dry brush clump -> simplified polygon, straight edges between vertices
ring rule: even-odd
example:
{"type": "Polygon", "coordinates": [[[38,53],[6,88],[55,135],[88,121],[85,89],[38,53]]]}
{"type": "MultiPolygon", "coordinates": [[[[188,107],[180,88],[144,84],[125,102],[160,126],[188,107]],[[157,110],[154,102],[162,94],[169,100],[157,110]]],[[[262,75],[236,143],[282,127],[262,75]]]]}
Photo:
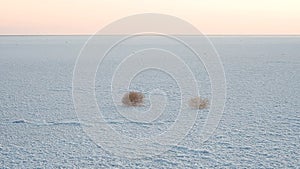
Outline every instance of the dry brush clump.
{"type": "Polygon", "coordinates": [[[202,99],[204,98],[198,97],[193,97],[195,98],[191,98],[189,101],[189,106],[192,108],[199,109],[203,109],[208,108],[209,104],[209,100],[206,98],[202,99]]]}
{"type": "Polygon", "coordinates": [[[144,94],[140,92],[130,91],[132,92],[125,93],[122,99],[122,103],[127,106],[139,106],[143,105],[144,101],[144,94]]]}

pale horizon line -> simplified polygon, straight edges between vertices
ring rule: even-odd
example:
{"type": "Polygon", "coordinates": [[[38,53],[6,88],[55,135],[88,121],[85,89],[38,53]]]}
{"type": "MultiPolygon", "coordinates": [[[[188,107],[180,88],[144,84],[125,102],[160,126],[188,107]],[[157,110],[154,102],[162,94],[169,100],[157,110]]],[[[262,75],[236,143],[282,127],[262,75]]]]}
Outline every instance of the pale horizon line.
{"type": "MultiPolygon", "coordinates": [[[[103,34],[105,35],[97,34],[0,34],[0,36],[113,36],[130,35],[128,34],[103,34]]],[[[204,36],[300,36],[300,34],[201,34],[204,36]]],[[[198,36],[197,34],[193,35],[194,34],[171,34],[169,35],[182,36],[198,36]]]]}

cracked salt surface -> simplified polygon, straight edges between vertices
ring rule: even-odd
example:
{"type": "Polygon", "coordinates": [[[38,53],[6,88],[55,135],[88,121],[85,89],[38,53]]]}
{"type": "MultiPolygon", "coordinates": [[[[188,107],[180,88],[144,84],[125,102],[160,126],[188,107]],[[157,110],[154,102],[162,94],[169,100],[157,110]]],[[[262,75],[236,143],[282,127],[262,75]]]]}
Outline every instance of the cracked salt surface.
{"type": "MultiPolygon", "coordinates": [[[[147,168],[299,168],[300,136],[300,76],[299,37],[212,37],[211,39],[221,57],[225,70],[227,85],[227,94],[226,105],[222,119],[213,136],[202,145],[197,138],[201,135],[201,127],[206,120],[207,110],[200,111],[196,124],[181,143],[174,146],[168,151],[156,156],[136,160],[114,156],[91,141],[82,130],[81,125],[90,125],[80,123],[77,119],[72,100],[72,75],[76,57],[88,36],[41,36],[35,37],[1,36],[0,41],[0,68],[1,72],[0,81],[0,168],[147,168]]],[[[169,102],[164,113],[153,123],[147,124],[131,122],[118,115],[111,107],[108,94],[110,90],[101,90],[110,81],[101,70],[112,69],[103,67],[97,75],[96,80],[96,97],[106,122],[116,131],[128,136],[137,138],[150,137],[161,133],[173,124],[176,119],[178,107],[177,103],[179,94],[178,88],[171,79],[161,72],[149,71],[136,77],[132,82],[132,88],[148,91],[153,87],[167,90],[169,102]]],[[[198,65],[188,61],[195,73],[199,74],[198,81],[201,85],[199,89],[202,95],[210,97],[210,84],[206,72],[201,68],[197,69],[198,65]]],[[[143,111],[149,109],[149,98],[144,107],[137,108],[143,111]]],[[[106,63],[117,63],[113,56],[106,63]]],[[[123,46],[121,50],[125,50],[131,46],[123,46]]],[[[120,92],[127,91],[120,88],[120,92]]]]}

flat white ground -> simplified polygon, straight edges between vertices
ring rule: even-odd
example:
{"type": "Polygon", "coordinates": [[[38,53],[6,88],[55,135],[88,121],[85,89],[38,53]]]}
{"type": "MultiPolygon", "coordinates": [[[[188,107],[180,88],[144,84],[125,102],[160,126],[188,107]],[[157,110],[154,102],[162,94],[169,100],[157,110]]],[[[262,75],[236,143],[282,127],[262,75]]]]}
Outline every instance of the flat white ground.
{"type": "MultiPolygon", "coordinates": [[[[208,111],[203,109],[197,119],[197,124],[184,139],[176,146],[158,156],[135,160],[115,156],[95,144],[82,130],[75,113],[72,97],[72,75],[76,58],[82,46],[88,37],[84,36],[1,36],[0,42],[0,168],[69,168],[73,167],[88,168],[195,168],[230,168],[299,168],[300,144],[300,37],[210,37],[223,62],[227,83],[227,94],[226,105],[222,119],[214,135],[204,144],[196,143],[201,132],[201,125],[205,120],[208,111]]],[[[118,61],[118,52],[112,54],[99,69],[96,78],[96,97],[104,118],[111,127],[122,134],[132,137],[148,137],[161,133],[175,121],[179,107],[177,103],[180,92],[174,80],[162,72],[153,70],[139,74],[132,82],[132,89],[148,92],[153,88],[164,90],[168,99],[168,104],[163,115],[152,124],[135,123],[122,119],[110,101],[109,73],[104,72],[113,70],[118,61]]],[[[210,82],[204,68],[199,64],[188,59],[189,55],[182,52],[184,58],[197,76],[197,81],[201,84],[199,88],[201,95],[210,98],[210,82]]],[[[119,50],[125,52],[135,44],[122,45],[119,50]]],[[[149,106],[149,99],[147,94],[145,106],[137,109],[146,110],[149,106]]],[[[165,48],[175,48],[171,44],[165,48]]],[[[124,93],[126,88],[119,90],[124,93]]],[[[122,109],[127,109],[117,104],[122,109]]]]}

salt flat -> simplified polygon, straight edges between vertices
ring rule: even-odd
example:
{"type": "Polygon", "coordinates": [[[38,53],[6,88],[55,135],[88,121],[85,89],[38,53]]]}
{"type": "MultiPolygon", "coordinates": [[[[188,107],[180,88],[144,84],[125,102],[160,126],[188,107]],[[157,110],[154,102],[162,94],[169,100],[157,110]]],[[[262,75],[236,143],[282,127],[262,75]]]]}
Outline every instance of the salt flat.
{"type": "MultiPolygon", "coordinates": [[[[81,124],[78,119],[75,112],[72,95],[72,79],[74,66],[78,55],[88,36],[0,36],[0,168],[70,168],[74,167],[85,168],[230,168],[299,168],[300,136],[300,40],[300,36],[266,36],[213,36],[209,37],[219,54],[223,63],[227,85],[227,94],[225,108],[222,118],[213,136],[203,144],[199,143],[197,139],[201,133],[201,126],[205,121],[208,110],[201,110],[195,125],[187,136],[177,145],[173,145],[170,150],[159,155],[140,159],[131,159],[116,156],[97,145],[83,132],[81,124]]],[[[119,115],[110,100],[110,76],[121,59],[121,54],[136,48],[146,48],[148,44],[139,44],[129,43],[121,46],[113,52],[103,62],[97,71],[95,84],[96,98],[106,123],[120,133],[135,138],[141,138],[159,134],[172,125],[176,121],[180,92],[175,80],[161,71],[151,70],[139,74],[132,81],[132,89],[148,92],[155,88],[163,90],[168,100],[164,113],[152,124],[136,123],[126,120],[119,115]]],[[[182,49],[170,44],[163,43],[164,48],[177,50],[190,67],[200,85],[199,90],[202,96],[210,98],[211,94],[209,77],[201,63],[189,59],[189,54],[182,49]]],[[[150,107],[148,95],[144,107],[136,108],[142,111],[150,107]]],[[[131,109],[123,106],[117,104],[122,109],[131,109]]],[[[125,87],[118,92],[127,91],[125,87]]],[[[102,137],[111,137],[109,133],[102,137]]]]}

